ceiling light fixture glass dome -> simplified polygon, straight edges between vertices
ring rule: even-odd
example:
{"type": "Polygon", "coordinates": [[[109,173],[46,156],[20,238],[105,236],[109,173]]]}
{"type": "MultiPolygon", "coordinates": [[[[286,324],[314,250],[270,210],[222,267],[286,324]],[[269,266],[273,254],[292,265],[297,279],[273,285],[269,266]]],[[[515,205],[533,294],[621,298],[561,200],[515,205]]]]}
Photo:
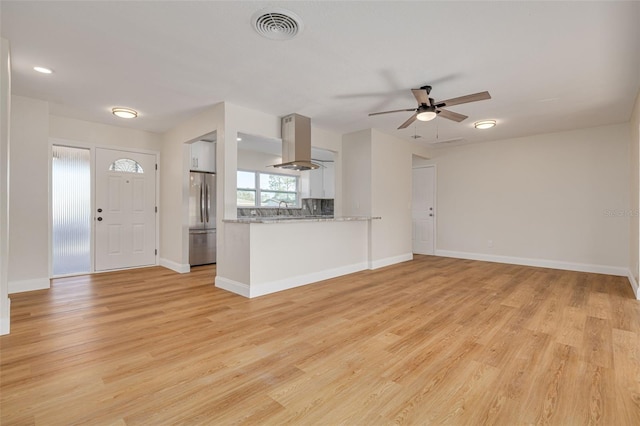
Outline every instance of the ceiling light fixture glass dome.
{"type": "Polygon", "coordinates": [[[40,73],[47,74],[51,74],[54,72],[49,68],[38,66],[33,67],[33,69],[40,73]]]}
{"type": "Polygon", "coordinates": [[[138,112],[134,110],[129,108],[119,107],[114,107],[116,108],[112,108],[112,113],[116,116],[122,118],[135,118],[138,116],[138,112]]]}
{"type": "Polygon", "coordinates": [[[474,123],[474,127],[477,129],[481,129],[482,130],[491,128],[495,126],[496,124],[496,120],[482,120],[484,121],[479,121],[474,123]]]}
{"type": "Polygon", "coordinates": [[[416,118],[421,121],[430,121],[434,119],[437,115],[437,113],[433,110],[423,110],[417,114],[416,118]]]}

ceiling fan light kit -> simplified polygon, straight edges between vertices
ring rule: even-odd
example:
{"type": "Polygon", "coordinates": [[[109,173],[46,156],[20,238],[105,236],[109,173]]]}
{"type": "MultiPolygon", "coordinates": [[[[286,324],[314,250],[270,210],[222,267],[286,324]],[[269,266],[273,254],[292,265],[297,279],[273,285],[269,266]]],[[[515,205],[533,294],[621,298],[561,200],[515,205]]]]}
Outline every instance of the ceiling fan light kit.
{"type": "Polygon", "coordinates": [[[416,117],[418,120],[423,121],[430,121],[437,117],[437,113],[433,110],[426,110],[428,111],[423,111],[418,113],[416,117]]]}
{"type": "Polygon", "coordinates": [[[459,122],[465,120],[468,116],[444,109],[442,108],[456,105],[490,99],[492,99],[488,91],[463,96],[437,102],[432,98],[429,97],[432,87],[430,86],[423,86],[419,89],[411,89],[412,92],[418,103],[418,108],[413,108],[370,113],[369,116],[398,112],[413,111],[413,115],[397,128],[398,130],[406,128],[416,120],[424,121],[428,121],[432,120],[438,116],[454,121],[459,122]]]}
{"type": "Polygon", "coordinates": [[[495,126],[496,124],[496,120],[482,120],[484,121],[479,121],[474,123],[474,127],[477,129],[481,129],[482,130],[491,128],[495,126]]]}

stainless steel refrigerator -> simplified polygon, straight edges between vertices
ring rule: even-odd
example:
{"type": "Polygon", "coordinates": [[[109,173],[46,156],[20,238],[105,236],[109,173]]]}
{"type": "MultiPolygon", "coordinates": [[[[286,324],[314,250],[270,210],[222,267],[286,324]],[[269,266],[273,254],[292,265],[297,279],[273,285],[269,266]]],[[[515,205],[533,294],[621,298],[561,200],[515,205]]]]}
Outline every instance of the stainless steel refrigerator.
{"type": "Polygon", "coordinates": [[[216,181],[214,173],[198,172],[190,172],[189,224],[189,261],[192,266],[216,263],[216,181]]]}

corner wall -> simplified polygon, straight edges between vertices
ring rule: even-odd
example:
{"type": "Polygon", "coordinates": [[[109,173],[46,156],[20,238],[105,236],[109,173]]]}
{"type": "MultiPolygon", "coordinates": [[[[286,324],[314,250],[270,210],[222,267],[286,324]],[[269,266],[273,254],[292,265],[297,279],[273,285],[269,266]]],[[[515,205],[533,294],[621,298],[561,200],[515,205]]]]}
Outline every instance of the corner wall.
{"type": "Polygon", "coordinates": [[[634,289],[637,299],[640,300],[640,291],[639,287],[640,279],[640,194],[640,90],[636,98],[635,107],[632,113],[630,122],[631,130],[631,135],[629,152],[630,172],[630,210],[629,219],[630,225],[629,264],[629,279],[634,289]]]}
{"type": "Polygon", "coordinates": [[[371,221],[369,240],[369,268],[374,269],[412,259],[412,218],[411,214],[412,190],[412,161],[414,155],[430,157],[427,149],[394,137],[374,129],[368,129],[348,134],[343,136],[343,211],[346,216],[370,216],[382,218],[371,221]]]}
{"type": "MultiPolygon", "coordinates": [[[[216,131],[218,140],[216,147],[216,169],[219,174],[224,166],[224,104],[220,103],[213,106],[162,135],[160,174],[161,178],[160,183],[162,189],[160,203],[160,264],[177,272],[184,273],[189,272],[190,268],[188,261],[188,208],[189,186],[189,148],[185,143],[196,139],[206,134],[216,131]]],[[[217,191],[219,195],[222,188],[221,179],[217,178],[217,191]]],[[[221,205],[218,201],[217,220],[221,219],[221,205]]]]}
{"type": "Polygon", "coordinates": [[[48,139],[49,135],[49,108],[47,102],[19,96],[12,96],[11,113],[10,190],[10,215],[11,219],[9,241],[9,293],[49,288],[49,221],[48,217],[49,161],[48,139]]]}
{"type": "Polygon", "coordinates": [[[629,207],[629,123],[445,148],[435,151],[433,162],[438,166],[437,189],[437,254],[447,256],[598,272],[626,276],[629,256],[629,220],[626,214],[629,207]]]}
{"type": "Polygon", "coordinates": [[[426,151],[416,151],[415,145],[373,129],[372,134],[372,174],[371,178],[372,194],[372,206],[371,215],[383,219],[371,221],[372,230],[371,241],[372,246],[371,255],[372,268],[377,268],[413,259],[412,234],[412,163],[414,154],[426,155],[426,151]]]}
{"type": "Polygon", "coordinates": [[[9,278],[8,274],[9,260],[9,194],[10,190],[9,185],[10,126],[11,106],[11,67],[9,42],[5,38],[0,38],[0,157],[0,335],[8,334],[10,330],[10,300],[8,296],[8,288],[9,278]]]}

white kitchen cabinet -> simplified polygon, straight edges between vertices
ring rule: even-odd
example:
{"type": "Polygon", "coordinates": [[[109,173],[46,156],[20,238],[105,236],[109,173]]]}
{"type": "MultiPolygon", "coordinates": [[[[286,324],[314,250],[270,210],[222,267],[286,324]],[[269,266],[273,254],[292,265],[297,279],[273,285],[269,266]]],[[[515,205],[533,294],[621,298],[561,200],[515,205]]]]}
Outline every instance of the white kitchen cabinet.
{"type": "Polygon", "coordinates": [[[323,198],[335,198],[335,163],[331,162],[325,162],[322,164],[326,167],[323,170],[323,198]]]}
{"type": "Polygon", "coordinates": [[[200,141],[191,143],[191,160],[190,169],[196,171],[215,172],[215,150],[216,146],[214,142],[200,141]]]}
{"type": "Polygon", "coordinates": [[[323,178],[322,174],[324,169],[321,167],[314,170],[309,170],[309,186],[310,198],[321,198],[324,192],[323,189],[323,178]]]}
{"type": "MultiPolygon", "coordinates": [[[[314,161],[322,167],[309,171],[308,198],[335,198],[335,169],[334,162],[314,161]]],[[[303,192],[303,196],[307,195],[304,190],[303,192]]],[[[306,188],[305,184],[302,188],[306,188]]]]}

